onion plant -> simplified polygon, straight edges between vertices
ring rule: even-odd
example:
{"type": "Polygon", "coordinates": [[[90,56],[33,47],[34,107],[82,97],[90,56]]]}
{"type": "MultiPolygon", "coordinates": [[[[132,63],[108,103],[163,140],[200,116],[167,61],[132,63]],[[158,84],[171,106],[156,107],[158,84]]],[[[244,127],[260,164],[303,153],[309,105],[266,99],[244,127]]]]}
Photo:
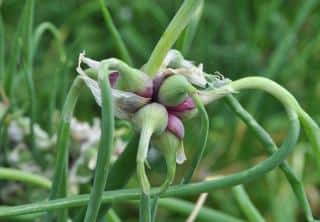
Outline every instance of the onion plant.
{"type": "MultiPolygon", "coordinates": [[[[119,57],[105,58],[101,60],[95,59],[84,53],[80,53],[76,70],[78,74],[73,81],[63,106],[58,130],[54,171],[52,181],[42,177],[7,168],[0,168],[0,179],[15,180],[50,190],[48,200],[15,206],[4,206],[0,208],[0,218],[12,219],[22,215],[27,215],[33,219],[41,217],[45,221],[83,221],[88,222],[103,221],[109,210],[109,218],[117,218],[114,214],[110,215],[112,202],[124,202],[139,205],[139,221],[144,222],[157,221],[157,205],[186,214],[195,205],[177,198],[234,186],[233,192],[248,221],[266,221],[251,201],[244,187],[247,182],[258,179],[277,167],[281,169],[289,183],[304,213],[306,220],[310,222],[315,221],[307,196],[302,183],[286,160],[299,139],[300,131],[300,122],[312,148],[312,154],[317,165],[320,169],[320,130],[318,125],[302,107],[290,92],[274,81],[265,77],[253,76],[232,80],[218,73],[211,74],[202,64],[197,65],[185,58],[184,54],[189,49],[205,3],[201,0],[185,0],[167,27],[145,64],[141,67],[134,67],[129,52],[115,26],[103,0],[99,0],[99,5],[102,12],[108,29],[118,48],[119,57]],[[209,116],[205,106],[219,101],[225,102],[233,113],[241,119],[261,142],[270,156],[253,166],[238,172],[212,179],[191,183],[193,175],[202,159],[206,149],[209,130],[209,116]],[[89,89],[95,102],[101,107],[101,133],[92,187],[87,194],[68,196],[70,125],[81,91],[85,87],[89,89]],[[242,106],[235,97],[243,91],[251,89],[263,91],[273,96],[283,107],[287,115],[289,126],[287,136],[279,149],[272,138],[242,106]],[[111,159],[114,143],[115,118],[129,122],[132,127],[132,136],[126,149],[112,165],[111,159]],[[166,173],[161,184],[157,185],[147,176],[148,169],[152,171],[147,157],[150,147],[157,149],[165,159],[166,173]],[[199,129],[201,138],[193,156],[186,155],[184,150],[185,120],[199,117],[200,121],[196,123],[199,129]],[[173,186],[177,164],[189,165],[181,181],[173,186]],[[133,189],[124,188],[130,177],[135,174],[139,185],[133,189]],[[75,218],[68,212],[69,208],[81,208],[75,218]],[[179,38],[182,43],[181,51],[172,48],[179,38]]],[[[26,15],[27,20],[25,65],[31,102],[31,138],[33,142],[33,123],[36,116],[36,98],[32,76],[32,58],[44,31],[49,29],[58,43],[61,63],[66,63],[66,55],[63,49],[63,42],[58,29],[50,23],[41,24],[32,36],[34,0],[26,0],[26,15]]],[[[212,209],[202,208],[199,212],[199,217],[206,221],[245,221],[212,209]]],[[[11,77],[6,77],[5,85],[11,93],[11,77]]],[[[15,71],[14,65],[8,70],[15,71]]],[[[56,87],[52,99],[57,93],[56,87]]]]}

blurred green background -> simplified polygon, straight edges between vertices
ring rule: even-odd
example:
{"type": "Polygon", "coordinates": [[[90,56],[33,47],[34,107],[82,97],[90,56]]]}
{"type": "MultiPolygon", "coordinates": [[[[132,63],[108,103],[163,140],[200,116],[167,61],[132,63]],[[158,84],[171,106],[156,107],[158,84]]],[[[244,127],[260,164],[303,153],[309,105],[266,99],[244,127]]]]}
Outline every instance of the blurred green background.
{"type": "MultiPolygon", "coordinates": [[[[197,64],[203,63],[205,72],[211,73],[218,71],[228,78],[233,80],[252,75],[268,76],[288,89],[297,99],[310,115],[320,122],[320,30],[320,0],[206,0],[203,13],[192,44],[184,56],[197,64]]],[[[106,27],[97,1],[73,0],[58,0],[54,1],[38,0],[36,4],[34,21],[35,27],[43,22],[49,21],[58,27],[62,37],[66,54],[66,62],[61,61],[57,44],[50,35],[46,35],[41,41],[34,58],[34,78],[37,97],[38,113],[36,120],[44,130],[55,132],[55,126],[51,130],[48,121],[53,118],[47,108],[52,105],[51,94],[53,85],[57,80],[58,92],[54,107],[60,111],[69,86],[76,75],[75,68],[79,53],[85,50],[89,57],[98,59],[118,57],[117,49],[106,27]]],[[[232,113],[222,102],[218,101],[208,107],[211,127],[206,154],[193,180],[202,180],[207,176],[227,174],[251,166],[267,156],[256,139],[232,113]]],[[[152,50],[182,1],[174,0],[107,0],[107,5],[118,29],[134,60],[135,67],[141,67],[147,60],[152,50]]],[[[274,170],[257,181],[250,182],[246,187],[252,200],[268,221],[304,221],[301,210],[287,182],[279,170],[274,170]]],[[[244,106],[248,108],[279,144],[286,137],[287,123],[283,108],[271,97],[265,95],[258,100],[256,91],[248,91],[236,96],[244,106]]],[[[320,197],[319,188],[320,178],[303,136],[290,158],[290,163],[303,179],[315,216],[320,217],[320,197]]],[[[5,48],[5,64],[9,63],[15,42],[13,40],[24,3],[20,0],[3,0],[0,8],[5,29],[0,35],[4,36],[5,48]]],[[[230,214],[243,217],[230,188],[210,193],[206,205],[230,214]]],[[[13,73],[14,90],[11,96],[15,99],[16,107],[28,116],[29,99],[24,78],[18,62],[17,73],[13,73]]],[[[79,120],[92,122],[93,117],[99,116],[99,110],[88,90],[83,90],[75,114],[79,120]]],[[[199,143],[198,130],[195,126],[199,119],[186,122],[186,135],[185,144],[187,156],[191,156],[199,143]]],[[[116,205],[115,208],[125,221],[135,221],[137,214],[136,208],[128,209],[130,205],[116,205]]],[[[158,221],[184,221],[185,217],[160,208],[158,221]]],[[[152,177],[154,181],[161,181],[163,165],[154,163],[152,177]]],[[[178,168],[178,179],[184,171],[185,166],[178,168]]],[[[31,199],[20,199],[21,203],[31,199]]],[[[175,47],[180,49],[179,40],[175,47]]],[[[20,45],[25,44],[20,38],[20,45]]]]}

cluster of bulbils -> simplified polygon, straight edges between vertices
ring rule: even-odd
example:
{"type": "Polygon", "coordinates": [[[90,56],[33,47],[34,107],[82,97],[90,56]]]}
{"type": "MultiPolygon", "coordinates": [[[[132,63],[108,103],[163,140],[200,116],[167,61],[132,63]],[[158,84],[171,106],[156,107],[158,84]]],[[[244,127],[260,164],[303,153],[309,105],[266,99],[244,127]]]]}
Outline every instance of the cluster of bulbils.
{"type": "Polygon", "coordinates": [[[175,175],[176,163],[181,164],[186,160],[183,145],[184,129],[183,120],[193,117],[197,112],[199,104],[205,104],[232,92],[228,87],[222,87],[219,92],[220,86],[228,84],[230,80],[224,78],[220,75],[211,75],[207,74],[202,71],[202,65],[196,66],[191,62],[184,59],[180,52],[176,50],[170,50],[157,74],[152,78],[143,71],[129,66],[120,60],[114,58],[98,61],[85,57],[84,53],[80,54],[79,59],[79,64],[77,70],[81,77],[89,88],[94,96],[97,103],[101,106],[101,95],[100,88],[96,80],[98,71],[102,64],[107,65],[109,72],[104,74],[109,75],[109,80],[112,91],[115,113],[118,118],[131,121],[136,130],[140,131],[140,139],[137,156],[137,173],[140,184],[144,193],[149,193],[150,189],[150,185],[145,170],[145,164],[147,164],[147,153],[151,142],[155,147],[161,151],[166,161],[167,169],[167,174],[163,183],[160,188],[160,191],[164,191],[172,182],[175,175]],[[85,63],[89,68],[84,70],[80,67],[81,63],[85,63]],[[213,94],[211,90],[204,89],[216,89],[213,94]]]}

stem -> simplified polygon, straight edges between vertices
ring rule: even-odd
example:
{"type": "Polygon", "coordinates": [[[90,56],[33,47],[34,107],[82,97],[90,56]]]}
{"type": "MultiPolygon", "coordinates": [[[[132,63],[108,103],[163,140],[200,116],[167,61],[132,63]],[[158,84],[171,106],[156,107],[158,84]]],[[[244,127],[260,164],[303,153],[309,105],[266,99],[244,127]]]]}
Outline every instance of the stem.
{"type": "Polygon", "coordinates": [[[302,123],[304,129],[309,140],[310,140],[313,153],[316,159],[316,164],[320,170],[320,130],[318,126],[314,121],[301,107],[294,97],[284,88],[275,82],[269,79],[262,77],[247,77],[231,82],[230,85],[236,91],[244,89],[259,89],[267,92],[275,97],[283,104],[286,109],[291,109],[295,111],[298,115],[302,123]]]}
{"type": "Polygon", "coordinates": [[[61,63],[64,63],[66,60],[66,54],[63,46],[63,42],[59,29],[53,24],[49,22],[43,22],[36,28],[34,36],[34,40],[33,47],[34,45],[33,51],[34,55],[36,51],[43,36],[46,31],[50,32],[56,41],[57,43],[60,59],[61,63]]]}
{"type": "Polygon", "coordinates": [[[4,91],[4,84],[5,66],[5,28],[3,22],[2,16],[2,12],[0,8],[0,11],[0,45],[0,88],[3,88],[4,91]]]}
{"type": "Polygon", "coordinates": [[[106,220],[109,222],[121,222],[121,220],[114,210],[112,209],[111,208],[106,216],[106,220]]]}
{"type": "Polygon", "coordinates": [[[26,30],[24,38],[25,38],[25,59],[24,63],[26,71],[24,71],[26,78],[27,87],[30,100],[30,127],[29,125],[30,131],[30,143],[31,151],[35,160],[42,166],[44,166],[44,163],[36,147],[34,128],[34,125],[36,121],[37,111],[37,102],[36,93],[34,85],[33,74],[33,40],[32,35],[33,31],[33,27],[35,0],[27,0],[26,5],[27,3],[26,10],[26,19],[25,24],[26,30]]]}
{"type": "MultiPolygon", "coordinates": [[[[275,153],[278,149],[276,145],[271,137],[264,129],[241,105],[237,100],[237,99],[232,96],[228,96],[224,99],[232,111],[251,129],[255,136],[260,139],[261,143],[262,143],[269,154],[275,153]]],[[[299,179],[286,161],[280,164],[280,168],[285,175],[299,203],[303,209],[306,217],[308,221],[314,221],[312,214],[311,208],[308,202],[306,194],[304,190],[302,182],[299,179]]]]}
{"type": "Polygon", "coordinates": [[[176,41],[182,32],[188,24],[192,18],[196,8],[199,3],[199,0],[185,0],[178,11],[174,17],[161,37],[155,48],[152,53],[145,67],[145,71],[151,76],[155,76],[163,61],[167,53],[176,41]]]}
{"type": "MultiPolygon", "coordinates": [[[[161,195],[164,197],[190,195],[194,195],[209,191],[211,192],[215,190],[246,183],[255,179],[259,178],[282,163],[292,150],[298,140],[300,125],[296,113],[291,110],[287,110],[289,117],[289,128],[288,135],[281,148],[265,160],[250,168],[243,171],[222,177],[218,179],[210,180],[191,184],[172,186],[166,192],[161,195]]],[[[48,211],[55,209],[77,207],[87,204],[89,197],[86,193],[85,195],[78,195],[71,197],[63,198],[52,200],[10,207],[4,207],[0,208],[0,217],[4,217],[48,211]]],[[[118,202],[122,201],[138,199],[140,195],[139,189],[124,189],[120,190],[103,192],[102,201],[104,203],[116,201],[118,202]]],[[[151,194],[157,194],[160,189],[151,189],[151,194]]]]}
{"type": "Polygon", "coordinates": [[[244,185],[239,185],[232,188],[232,190],[240,207],[250,222],[265,222],[265,221],[260,213],[256,207],[254,206],[246,192],[243,186],[244,185]]]}
{"type": "MultiPolygon", "coordinates": [[[[195,206],[194,204],[187,201],[182,200],[174,198],[164,198],[159,200],[159,205],[160,207],[168,209],[174,212],[180,213],[184,215],[188,215],[193,210],[195,206]]],[[[205,207],[202,207],[199,212],[197,216],[197,219],[207,222],[217,221],[220,222],[244,222],[244,220],[236,218],[230,215],[225,214],[219,211],[205,207]]]]}
{"type": "MultiPolygon", "coordinates": [[[[44,22],[39,25],[38,26],[35,31],[34,38],[33,54],[34,56],[38,48],[40,41],[42,38],[45,32],[48,31],[53,37],[57,44],[58,49],[59,57],[61,64],[58,65],[62,66],[65,65],[66,61],[66,54],[63,45],[63,41],[60,32],[56,26],[49,22],[44,22]]],[[[55,72],[53,78],[53,85],[49,98],[50,103],[48,107],[48,124],[47,128],[49,133],[52,134],[52,119],[53,113],[56,108],[56,104],[57,96],[59,89],[59,77],[60,77],[57,72],[55,72]]]]}
{"type": "Polygon", "coordinates": [[[197,93],[191,93],[192,98],[196,104],[197,107],[200,112],[201,116],[201,133],[202,142],[199,148],[200,149],[197,149],[193,159],[192,160],[190,168],[187,172],[182,181],[180,183],[185,184],[189,183],[195,170],[199,164],[203,156],[206,147],[209,130],[209,118],[204,106],[205,105],[201,102],[200,98],[197,93]]]}
{"type": "Polygon", "coordinates": [[[8,94],[8,96],[13,104],[14,104],[15,97],[13,95],[14,90],[13,77],[16,77],[18,72],[17,71],[17,66],[20,61],[21,53],[21,43],[20,43],[24,29],[26,26],[27,17],[28,13],[27,14],[28,8],[28,1],[25,1],[25,4],[22,11],[16,31],[12,41],[12,48],[10,49],[9,58],[12,58],[7,61],[8,64],[7,69],[7,73],[4,77],[4,82],[5,90],[8,94]]]}
{"type": "Polygon", "coordinates": [[[150,203],[151,205],[150,194],[150,184],[145,171],[145,162],[147,159],[147,154],[151,137],[151,136],[153,132],[152,127],[148,122],[150,121],[146,120],[142,128],[140,136],[140,140],[138,148],[137,159],[137,172],[138,180],[142,189],[141,193],[140,206],[140,214],[139,218],[140,218],[139,222],[147,222],[151,221],[151,208],[150,203]]]}
{"type": "Polygon", "coordinates": [[[132,59],[116,27],[111,16],[105,3],[105,0],[98,0],[100,5],[100,8],[104,18],[104,20],[108,30],[109,30],[114,41],[115,42],[119,52],[120,56],[127,64],[132,65],[133,65],[132,59]]]}
{"type": "MultiPolygon", "coordinates": [[[[125,186],[134,173],[136,169],[136,155],[138,147],[139,139],[139,134],[135,132],[134,133],[124,151],[112,166],[107,180],[108,182],[105,187],[105,190],[112,190],[121,188],[125,186]]],[[[111,205],[112,204],[105,204],[100,207],[100,209],[98,219],[97,221],[101,222],[104,218],[104,216],[108,211],[111,205]]]]}
{"type": "MultiPolygon", "coordinates": [[[[68,144],[69,146],[70,123],[76,103],[81,89],[83,85],[82,80],[78,77],[76,77],[67,96],[62,112],[61,117],[61,122],[59,127],[57,143],[57,147],[56,162],[54,171],[52,188],[48,199],[52,200],[60,197],[64,197],[66,196],[68,173],[68,150],[69,152],[68,144]]],[[[58,214],[62,214],[62,212],[58,214]]]]}
{"type": "Polygon", "coordinates": [[[197,8],[196,7],[194,15],[192,18],[189,25],[188,26],[185,30],[182,41],[181,51],[183,55],[186,55],[188,51],[189,51],[192,44],[192,42],[196,34],[201,17],[203,13],[204,4],[204,0],[199,0],[199,2],[197,8]]]}
{"type": "Polygon", "coordinates": [[[99,83],[101,88],[102,102],[101,117],[102,115],[102,126],[101,124],[102,131],[100,139],[100,144],[97,156],[97,164],[95,172],[93,188],[92,188],[89,201],[87,210],[84,222],[88,222],[95,221],[98,215],[102,196],[106,183],[109,170],[111,153],[113,144],[114,124],[114,115],[112,97],[110,85],[108,77],[109,70],[107,66],[102,66],[99,70],[99,83]]]}
{"type": "Polygon", "coordinates": [[[27,172],[15,169],[0,167],[0,180],[12,180],[26,183],[32,185],[38,186],[45,189],[50,189],[51,187],[51,181],[46,178],[42,176],[35,175],[31,173],[27,173],[27,172]]]}

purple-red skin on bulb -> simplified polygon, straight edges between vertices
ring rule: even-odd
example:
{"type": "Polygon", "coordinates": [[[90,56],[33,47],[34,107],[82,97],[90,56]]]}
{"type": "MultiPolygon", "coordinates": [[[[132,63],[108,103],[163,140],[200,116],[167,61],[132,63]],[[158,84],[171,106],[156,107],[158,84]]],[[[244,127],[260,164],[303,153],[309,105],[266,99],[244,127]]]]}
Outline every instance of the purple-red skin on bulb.
{"type": "Polygon", "coordinates": [[[119,77],[119,72],[113,72],[109,74],[109,81],[112,88],[116,86],[115,85],[119,77]]]}
{"type": "Polygon", "coordinates": [[[153,87],[152,80],[149,85],[145,87],[145,89],[144,90],[139,92],[135,92],[137,95],[148,98],[152,98],[153,94],[153,87]]]}
{"type": "Polygon", "coordinates": [[[181,120],[177,117],[176,116],[169,113],[168,116],[168,121],[167,130],[174,134],[176,136],[180,139],[183,139],[184,135],[184,126],[181,120]]]}
{"type": "Polygon", "coordinates": [[[188,97],[181,103],[173,107],[167,107],[167,108],[169,112],[173,112],[176,113],[189,111],[195,108],[195,104],[192,98],[190,96],[188,97]]]}
{"type": "Polygon", "coordinates": [[[157,101],[158,99],[158,92],[160,88],[160,87],[166,78],[172,75],[172,72],[168,70],[166,71],[165,71],[156,75],[156,76],[153,80],[153,100],[157,101]]]}

